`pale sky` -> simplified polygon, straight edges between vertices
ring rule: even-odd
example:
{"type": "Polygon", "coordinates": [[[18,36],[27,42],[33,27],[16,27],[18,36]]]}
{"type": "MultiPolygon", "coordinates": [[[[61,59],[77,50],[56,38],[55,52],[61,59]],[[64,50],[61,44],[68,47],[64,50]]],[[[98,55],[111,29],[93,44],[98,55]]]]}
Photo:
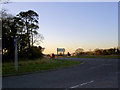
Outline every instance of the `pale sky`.
{"type": "Polygon", "coordinates": [[[108,48],[117,47],[118,45],[118,3],[116,2],[43,2],[45,3],[39,2],[13,2],[2,6],[4,7],[2,8],[6,8],[8,11],[10,13],[14,15],[15,15],[22,11],[33,10],[39,14],[39,21],[40,29],[38,30],[44,37],[43,43],[41,43],[39,44],[43,47],[45,47],[45,49],[44,53],[48,54],[51,53],[56,53],[57,48],[60,47],[65,48],[65,53],[69,52],[72,53],[78,48],[82,48],[86,51],[90,50],[89,49],[93,50],[97,48],[108,48]]]}

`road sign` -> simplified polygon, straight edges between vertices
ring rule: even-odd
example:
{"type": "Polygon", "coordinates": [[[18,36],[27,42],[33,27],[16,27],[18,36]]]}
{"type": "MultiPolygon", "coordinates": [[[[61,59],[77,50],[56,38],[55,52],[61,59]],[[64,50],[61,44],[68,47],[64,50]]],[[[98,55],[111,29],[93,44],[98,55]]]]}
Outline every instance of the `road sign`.
{"type": "Polygon", "coordinates": [[[60,52],[65,52],[65,49],[63,48],[57,48],[57,51],[60,52]]]}
{"type": "Polygon", "coordinates": [[[65,49],[63,48],[57,48],[57,58],[58,56],[58,52],[63,52],[63,57],[64,55],[65,49]]]}

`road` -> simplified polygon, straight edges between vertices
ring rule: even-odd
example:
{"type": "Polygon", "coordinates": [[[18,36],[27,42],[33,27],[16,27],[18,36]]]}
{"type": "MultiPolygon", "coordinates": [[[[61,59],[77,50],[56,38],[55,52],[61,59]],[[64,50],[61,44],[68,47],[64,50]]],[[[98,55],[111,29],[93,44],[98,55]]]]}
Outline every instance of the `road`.
{"type": "Polygon", "coordinates": [[[118,73],[119,73],[117,69],[118,69],[118,59],[109,59],[91,58],[78,58],[80,59],[72,58],[68,58],[71,59],[80,61],[83,62],[79,65],[74,66],[60,69],[49,71],[43,72],[39,72],[26,75],[17,76],[7,77],[3,78],[3,88],[67,88],[65,89],[74,88],[118,88],[118,73]]]}

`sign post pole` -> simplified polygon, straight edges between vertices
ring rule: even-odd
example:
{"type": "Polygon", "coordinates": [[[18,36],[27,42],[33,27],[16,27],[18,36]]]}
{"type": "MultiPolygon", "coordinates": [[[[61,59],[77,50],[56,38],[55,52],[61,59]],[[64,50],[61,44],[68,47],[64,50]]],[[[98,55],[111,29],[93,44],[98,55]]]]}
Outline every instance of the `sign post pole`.
{"type": "Polygon", "coordinates": [[[17,37],[15,35],[14,41],[15,51],[14,55],[15,53],[14,57],[15,61],[15,70],[18,71],[18,61],[17,48],[17,37]]]}
{"type": "Polygon", "coordinates": [[[58,57],[58,47],[57,49],[57,59],[58,57]]]}

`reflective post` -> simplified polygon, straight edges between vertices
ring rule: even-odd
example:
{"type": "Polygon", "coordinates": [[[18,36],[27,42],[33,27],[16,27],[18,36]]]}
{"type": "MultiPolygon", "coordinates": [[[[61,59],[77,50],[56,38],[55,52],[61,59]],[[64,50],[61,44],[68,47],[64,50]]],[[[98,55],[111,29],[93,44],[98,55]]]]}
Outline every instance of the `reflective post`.
{"type": "Polygon", "coordinates": [[[15,52],[14,58],[15,62],[15,70],[18,71],[18,61],[17,48],[17,37],[15,36],[14,40],[15,52]]]}

